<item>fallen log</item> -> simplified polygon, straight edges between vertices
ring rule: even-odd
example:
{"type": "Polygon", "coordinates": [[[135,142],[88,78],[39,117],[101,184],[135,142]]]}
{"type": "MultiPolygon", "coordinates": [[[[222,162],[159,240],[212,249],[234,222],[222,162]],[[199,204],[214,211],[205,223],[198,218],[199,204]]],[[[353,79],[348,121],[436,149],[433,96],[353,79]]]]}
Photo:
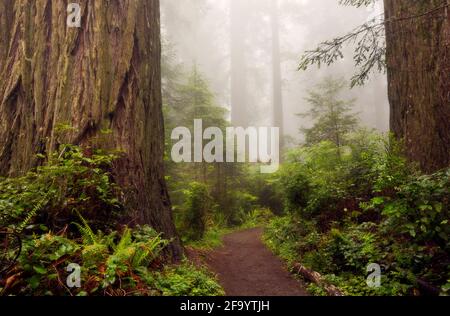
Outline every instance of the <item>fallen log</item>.
{"type": "Polygon", "coordinates": [[[430,284],[424,280],[420,279],[417,279],[416,281],[419,287],[420,293],[421,295],[430,296],[439,296],[441,292],[440,288],[435,287],[435,286],[430,284]]]}
{"type": "Polygon", "coordinates": [[[343,292],[339,289],[333,285],[327,283],[319,273],[311,270],[298,263],[297,263],[293,265],[294,271],[295,272],[300,275],[308,281],[309,281],[322,287],[326,291],[329,296],[344,296],[343,292]]]}

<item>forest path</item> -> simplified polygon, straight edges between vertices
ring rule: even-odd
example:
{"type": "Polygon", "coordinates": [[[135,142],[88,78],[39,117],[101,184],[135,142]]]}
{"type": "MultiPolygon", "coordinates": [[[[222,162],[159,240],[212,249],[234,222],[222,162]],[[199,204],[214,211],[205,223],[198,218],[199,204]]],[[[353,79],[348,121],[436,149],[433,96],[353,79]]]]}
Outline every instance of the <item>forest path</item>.
{"type": "Polygon", "coordinates": [[[224,288],[227,296],[308,296],[307,292],[299,281],[295,280],[285,268],[283,263],[263,244],[262,239],[263,229],[257,228],[248,230],[237,232],[224,236],[224,247],[213,251],[208,254],[206,261],[210,268],[218,275],[220,283],[224,288]]]}

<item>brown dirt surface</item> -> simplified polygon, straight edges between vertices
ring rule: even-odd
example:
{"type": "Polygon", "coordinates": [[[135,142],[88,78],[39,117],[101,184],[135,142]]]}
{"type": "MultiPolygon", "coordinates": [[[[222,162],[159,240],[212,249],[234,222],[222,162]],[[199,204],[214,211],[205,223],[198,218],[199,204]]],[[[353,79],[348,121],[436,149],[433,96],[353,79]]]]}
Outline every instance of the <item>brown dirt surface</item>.
{"type": "Polygon", "coordinates": [[[224,246],[205,255],[207,265],[218,275],[220,283],[224,288],[227,296],[307,296],[308,294],[302,283],[293,278],[291,274],[287,271],[282,261],[278,258],[263,244],[262,239],[263,229],[257,228],[230,234],[224,237],[224,246]]]}

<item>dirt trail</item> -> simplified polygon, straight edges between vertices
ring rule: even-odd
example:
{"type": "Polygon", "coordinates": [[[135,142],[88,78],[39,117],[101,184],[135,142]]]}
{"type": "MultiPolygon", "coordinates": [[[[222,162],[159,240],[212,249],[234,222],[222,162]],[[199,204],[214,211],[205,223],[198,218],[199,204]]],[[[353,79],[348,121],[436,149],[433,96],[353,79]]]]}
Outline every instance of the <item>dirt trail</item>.
{"type": "Polygon", "coordinates": [[[285,268],[281,260],[272,254],[261,241],[263,230],[258,228],[235,233],[225,236],[223,247],[208,254],[206,261],[212,270],[218,274],[219,280],[225,290],[227,296],[306,296],[307,292],[299,281],[295,280],[285,268]]]}

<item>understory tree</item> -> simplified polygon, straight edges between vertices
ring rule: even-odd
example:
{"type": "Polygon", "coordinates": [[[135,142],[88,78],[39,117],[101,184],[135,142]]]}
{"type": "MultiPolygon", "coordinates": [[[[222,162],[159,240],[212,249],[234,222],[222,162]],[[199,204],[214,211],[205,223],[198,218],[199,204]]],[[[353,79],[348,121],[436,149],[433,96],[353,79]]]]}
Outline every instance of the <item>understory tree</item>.
{"type": "Polygon", "coordinates": [[[311,110],[298,116],[311,119],[315,122],[311,128],[302,128],[301,131],[305,136],[307,145],[312,145],[317,144],[323,141],[330,141],[340,148],[345,144],[345,135],[355,130],[358,124],[356,116],[352,111],[355,101],[354,99],[347,100],[340,98],[340,94],[346,86],[345,80],[334,79],[329,77],[325,79],[322,83],[318,85],[316,90],[309,91],[306,100],[311,106],[311,110]]]}

